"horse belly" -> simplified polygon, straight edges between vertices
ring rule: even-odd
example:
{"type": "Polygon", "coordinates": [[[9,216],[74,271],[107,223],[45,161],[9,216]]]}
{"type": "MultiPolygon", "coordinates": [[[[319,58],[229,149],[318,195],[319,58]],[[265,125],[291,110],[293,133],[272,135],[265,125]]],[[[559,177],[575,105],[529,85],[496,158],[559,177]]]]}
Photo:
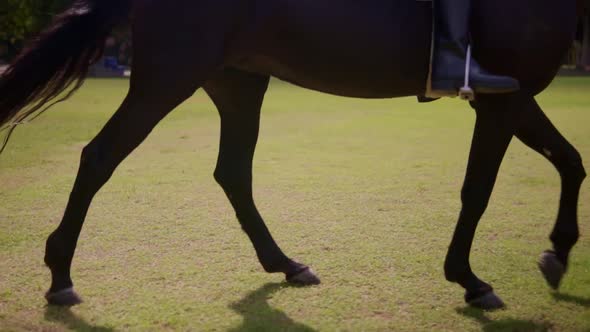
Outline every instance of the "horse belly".
{"type": "Polygon", "coordinates": [[[306,88],[343,96],[373,98],[386,98],[421,94],[425,89],[430,51],[431,14],[429,4],[412,0],[323,1],[311,0],[277,0],[281,5],[270,14],[265,24],[254,22],[260,28],[248,37],[252,42],[248,50],[233,58],[232,65],[241,69],[270,75],[306,88]]]}

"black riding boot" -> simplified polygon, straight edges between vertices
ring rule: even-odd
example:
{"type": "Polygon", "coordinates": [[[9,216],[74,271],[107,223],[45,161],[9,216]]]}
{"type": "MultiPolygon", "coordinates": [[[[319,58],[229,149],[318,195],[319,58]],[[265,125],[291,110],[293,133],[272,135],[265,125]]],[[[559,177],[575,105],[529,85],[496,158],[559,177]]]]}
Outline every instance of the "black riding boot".
{"type": "MultiPolygon", "coordinates": [[[[458,90],[464,85],[467,48],[469,41],[469,17],[471,10],[471,0],[434,0],[434,44],[431,83],[432,93],[446,95],[456,95],[458,90]]],[[[469,84],[476,93],[504,93],[519,90],[519,82],[511,77],[493,75],[482,69],[475,60],[471,59],[469,84]]]]}

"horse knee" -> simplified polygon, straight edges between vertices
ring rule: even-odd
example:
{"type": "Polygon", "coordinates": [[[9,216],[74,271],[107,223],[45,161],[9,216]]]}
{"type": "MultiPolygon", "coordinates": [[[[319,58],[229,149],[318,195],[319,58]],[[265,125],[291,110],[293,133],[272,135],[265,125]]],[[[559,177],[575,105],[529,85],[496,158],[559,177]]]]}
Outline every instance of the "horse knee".
{"type": "Polygon", "coordinates": [[[555,229],[550,236],[550,240],[554,245],[555,249],[560,253],[569,253],[578,241],[580,236],[579,230],[575,229],[555,229]]]}
{"type": "Polygon", "coordinates": [[[447,257],[444,263],[444,271],[445,279],[450,282],[457,282],[459,279],[460,274],[461,276],[462,267],[450,257],[447,257]]]}

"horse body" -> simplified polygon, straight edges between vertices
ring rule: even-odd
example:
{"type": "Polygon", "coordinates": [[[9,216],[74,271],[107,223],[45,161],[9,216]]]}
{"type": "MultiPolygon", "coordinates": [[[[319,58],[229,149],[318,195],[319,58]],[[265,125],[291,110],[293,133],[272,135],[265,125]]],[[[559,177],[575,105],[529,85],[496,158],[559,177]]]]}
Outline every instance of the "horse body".
{"type": "MultiPolygon", "coordinates": [[[[256,0],[254,9],[243,18],[246,31],[253,32],[232,42],[246,47],[228,50],[229,58],[225,64],[247,71],[277,77],[306,88],[348,97],[387,98],[425,94],[429,66],[432,25],[431,2],[413,0],[333,1],[256,0]]],[[[553,79],[575,31],[575,2],[542,1],[517,2],[501,0],[492,2],[477,2],[474,9],[472,26],[475,55],[484,66],[500,74],[514,77],[520,80],[523,88],[535,94],[543,90],[553,79]],[[517,27],[509,22],[519,22],[517,27]]]]}
{"type": "Polygon", "coordinates": [[[474,54],[483,66],[499,74],[504,74],[517,78],[520,82],[523,90],[530,95],[536,95],[546,88],[553,79],[559,69],[575,35],[577,10],[575,1],[535,0],[514,1],[506,0],[497,1],[476,1],[472,21],[472,32],[474,36],[474,54]]]}
{"type": "MultiPolygon", "coordinates": [[[[315,284],[320,281],[308,267],[290,259],[274,241],[254,203],[252,195],[252,161],[258,136],[260,111],[271,75],[304,87],[343,96],[377,98],[419,95],[424,93],[428,74],[432,26],[430,4],[413,0],[322,0],[233,0],[195,1],[78,0],[75,8],[58,17],[53,26],[16,60],[0,80],[0,124],[23,121],[74,82],[76,89],[83,80],[88,66],[100,51],[101,44],[114,24],[132,12],[134,59],[129,93],[118,110],[101,131],[83,150],[77,178],[60,226],[48,237],[45,260],[52,273],[52,283],[46,299],[53,304],[70,305],[80,302],[73,290],[70,270],[78,237],[92,199],[119,165],[147,136],[160,120],[200,88],[204,89],[216,105],[221,119],[221,135],[219,156],[214,176],[225,192],[265,271],[284,273],[291,283],[315,284]]],[[[445,263],[445,277],[466,289],[466,301],[475,306],[491,309],[504,305],[490,286],[475,275],[469,264],[469,255],[478,221],[486,209],[504,153],[514,136],[546,157],[558,170],[563,181],[559,213],[551,238],[553,250],[543,255],[540,267],[549,284],[556,289],[565,272],[570,251],[578,239],[577,208],[580,186],[586,174],[579,154],[547,119],[533,97],[550,83],[573,39],[576,12],[576,0],[477,1],[473,11],[472,28],[475,55],[482,66],[496,73],[517,78],[523,88],[516,93],[500,95],[481,95],[471,105],[478,115],[464,184],[461,192],[462,208],[445,263]]]]}
{"type": "MultiPolygon", "coordinates": [[[[246,71],[273,76],[307,88],[338,95],[369,98],[386,98],[424,94],[429,67],[431,26],[431,4],[426,2],[373,0],[365,2],[351,1],[327,1],[259,0],[256,5],[268,9],[273,2],[277,9],[267,13],[264,21],[268,22],[246,38],[247,42],[237,42],[248,47],[233,58],[231,52],[227,64],[246,71]]],[[[258,25],[260,18],[252,15],[246,24],[258,25]]]]}

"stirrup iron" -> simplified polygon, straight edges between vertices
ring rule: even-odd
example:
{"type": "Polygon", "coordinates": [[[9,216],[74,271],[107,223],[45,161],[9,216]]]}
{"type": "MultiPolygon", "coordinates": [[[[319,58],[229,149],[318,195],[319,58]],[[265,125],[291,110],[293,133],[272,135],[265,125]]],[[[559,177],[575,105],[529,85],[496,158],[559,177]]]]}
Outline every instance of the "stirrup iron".
{"type": "Polygon", "coordinates": [[[466,59],[465,72],[464,85],[459,91],[459,95],[460,99],[468,101],[474,101],[475,99],[475,94],[473,90],[469,85],[469,81],[471,62],[471,45],[468,45],[467,50],[466,59]]]}

